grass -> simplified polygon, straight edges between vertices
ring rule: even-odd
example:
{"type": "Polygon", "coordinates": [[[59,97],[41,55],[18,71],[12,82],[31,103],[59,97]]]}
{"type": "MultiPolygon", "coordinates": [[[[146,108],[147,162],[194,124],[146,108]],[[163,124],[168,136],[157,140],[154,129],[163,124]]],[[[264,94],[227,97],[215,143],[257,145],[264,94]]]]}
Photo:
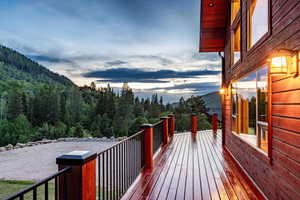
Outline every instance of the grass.
{"type": "MultiPolygon", "coordinates": [[[[30,181],[10,180],[6,180],[0,179],[0,199],[2,200],[13,194],[35,183],[34,181],[30,181]]],[[[55,188],[54,183],[49,182],[48,184],[49,200],[54,200],[54,192],[55,188]]],[[[38,187],[37,194],[37,199],[39,200],[43,200],[44,198],[44,185],[40,185],[42,186],[38,187]]],[[[25,195],[24,196],[24,200],[32,200],[32,192],[30,192],[25,195]]],[[[96,196],[98,200],[98,190],[99,188],[97,187],[96,196]]],[[[100,188],[101,196],[102,198],[102,193],[104,192],[102,188],[100,188]]],[[[110,196],[111,196],[110,192],[109,195],[110,196]]]]}
{"type": "MultiPolygon", "coordinates": [[[[4,199],[13,194],[14,194],[22,189],[23,189],[35,183],[36,182],[31,181],[27,181],[11,180],[4,180],[0,179],[0,199],[4,199]]],[[[50,200],[54,199],[54,183],[49,182],[48,184],[49,198],[50,200]]],[[[38,187],[37,194],[37,199],[44,199],[44,194],[45,188],[43,184],[42,186],[38,187]]],[[[24,195],[24,200],[31,200],[32,198],[32,192],[27,193],[29,194],[24,195]]]]}

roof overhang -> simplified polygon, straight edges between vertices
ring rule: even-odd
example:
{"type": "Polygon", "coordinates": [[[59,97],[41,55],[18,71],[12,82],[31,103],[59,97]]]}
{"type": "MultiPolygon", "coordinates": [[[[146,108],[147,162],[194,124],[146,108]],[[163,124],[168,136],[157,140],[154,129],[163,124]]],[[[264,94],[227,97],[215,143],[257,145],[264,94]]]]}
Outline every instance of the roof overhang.
{"type": "Polygon", "coordinates": [[[229,4],[229,0],[201,0],[201,8],[200,31],[200,43],[199,52],[220,52],[224,51],[225,43],[226,27],[229,4]]]}

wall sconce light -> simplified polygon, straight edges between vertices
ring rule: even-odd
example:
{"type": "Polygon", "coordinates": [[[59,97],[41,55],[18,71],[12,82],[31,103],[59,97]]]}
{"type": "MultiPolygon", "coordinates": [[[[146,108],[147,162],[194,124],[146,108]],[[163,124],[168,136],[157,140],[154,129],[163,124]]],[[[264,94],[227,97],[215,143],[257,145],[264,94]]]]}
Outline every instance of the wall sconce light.
{"type": "Polygon", "coordinates": [[[290,74],[296,76],[299,74],[299,63],[298,52],[296,51],[287,50],[283,49],[279,49],[281,50],[278,50],[271,55],[270,62],[270,74],[273,75],[285,75],[290,74]]]}
{"type": "Polygon", "coordinates": [[[225,95],[226,91],[226,89],[224,88],[220,88],[219,91],[220,96],[221,95],[225,95]]]}

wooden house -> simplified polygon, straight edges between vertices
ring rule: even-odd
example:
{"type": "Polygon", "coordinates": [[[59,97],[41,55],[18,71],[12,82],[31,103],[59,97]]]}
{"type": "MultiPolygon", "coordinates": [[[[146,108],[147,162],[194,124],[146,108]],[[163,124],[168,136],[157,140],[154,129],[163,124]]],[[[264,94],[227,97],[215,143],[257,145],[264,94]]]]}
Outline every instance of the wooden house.
{"type": "Polygon", "coordinates": [[[299,72],[300,44],[300,0],[201,0],[200,41],[199,52],[218,52],[222,59],[222,88],[224,92],[222,104],[223,112],[223,141],[224,149],[229,152],[248,177],[267,199],[300,199],[300,76],[299,72]]]}

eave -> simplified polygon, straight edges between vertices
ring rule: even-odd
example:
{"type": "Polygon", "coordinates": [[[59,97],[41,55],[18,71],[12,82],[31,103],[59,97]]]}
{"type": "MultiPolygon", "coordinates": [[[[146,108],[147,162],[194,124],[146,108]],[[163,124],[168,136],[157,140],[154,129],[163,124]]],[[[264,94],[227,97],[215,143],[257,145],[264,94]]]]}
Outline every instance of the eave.
{"type": "Polygon", "coordinates": [[[220,52],[224,51],[225,44],[225,40],[226,26],[229,6],[228,5],[228,0],[201,0],[201,8],[200,31],[200,39],[199,52],[220,52]]]}

